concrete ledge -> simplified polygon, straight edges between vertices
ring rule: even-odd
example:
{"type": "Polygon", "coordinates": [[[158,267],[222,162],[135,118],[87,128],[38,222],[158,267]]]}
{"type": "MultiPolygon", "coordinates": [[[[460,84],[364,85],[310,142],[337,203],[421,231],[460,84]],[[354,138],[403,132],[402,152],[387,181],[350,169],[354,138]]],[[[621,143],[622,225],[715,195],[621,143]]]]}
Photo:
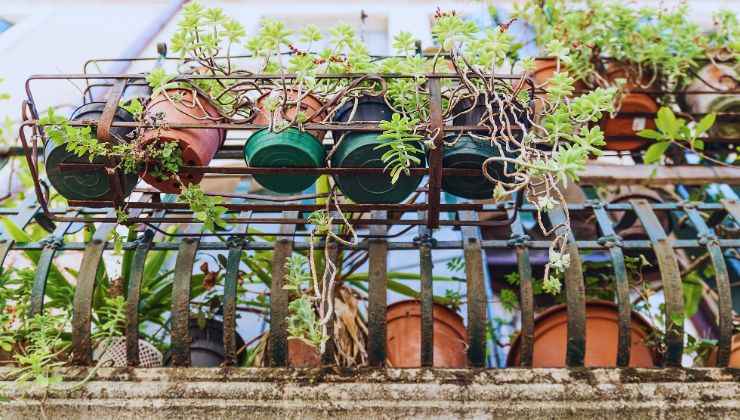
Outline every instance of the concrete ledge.
{"type": "Polygon", "coordinates": [[[673,419],[740,418],[740,369],[530,369],[454,370],[432,369],[293,370],[266,369],[102,369],[84,386],[72,389],[88,372],[80,369],[64,370],[65,382],[45,395],[39,390],[17,388],[8,369],[0,369],[0,394],[10,398],[10,402],[0,403],[0,419],[57,418],[100,419],[145,418],[149,419],[200,418],[212,420],[226,418],[324,418],[329,417],[352,418],[404,417],[443,418],[575,418],[592,419],[597,416],[618,416],[622,418],[668,418],[673,419]]]}

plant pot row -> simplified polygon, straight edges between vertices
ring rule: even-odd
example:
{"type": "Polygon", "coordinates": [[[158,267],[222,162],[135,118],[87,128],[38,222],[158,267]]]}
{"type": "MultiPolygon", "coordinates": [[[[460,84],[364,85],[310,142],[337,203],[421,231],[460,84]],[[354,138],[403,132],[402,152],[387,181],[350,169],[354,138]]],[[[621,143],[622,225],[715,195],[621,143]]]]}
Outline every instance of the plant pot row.
{"type": "MultiPolygon", "coordinates": [[[[598,122],[606,138],[606,149],[616,151],[637,151],[650,144],[649,140],[640,137],[636,134],[643,129],[655,129],[655,119],[648,116],[637,116],[629,114],[655,114],[660,106],[650,94],[630,91],[655,87],[656,83],[648,74],[637,75],[635,69],[626,63],[608,63],[602,78],[611,85],[618,79],[628,80],[624,88],[627,93],[622,98],[618,114],[613,117],[607,116],[598,122]]],[[[738,75],[732,67],[721,64],[708,64],[699,71],[695,80],[688,84],[678,97],[678,101],[684,111],[695,114],[730,112],[740,112],[740,97],[736,95],[728,95],[722,93],[737,89],[738,75]]],[[[556,70],[556,59],[542,58],[535,60],[534,81],[539,86],[545,86],[556,70]]],[[[736,121],[720,121],[709,131],[710,136],[732,138],[740,135],[740,124],[736,121]]],[[[588,89],[585,83],[578,81],[575,87],[577,91],[584,91],[588,89]]],[[[541,112],[542,102],[537,100],[537,106],[541,112]]]]}
{"type": "MultiPolygon", "coordinates": [[[[163,115],[167,124],[146,130],[141,137],[142,148],[160,142],[177,142],[182,153],[182,164],[189,166],[208,166],[225,139],[225,130],[206,127],[219,121],[218,110],[208,101],[187,89],[168,90],[152,98],[147,107],[149,115],[163,115]],[[171,124],[201,124],[205,128],[170,128],[171,124]]],[[[243,152],[246,163],[251,167],[272,168],[307,167],[317,168],[325,165],[327,154],[322,141],[325,131],[303,131],[289,126],[284,129],[262,129],[252,134],[245,143],[243,152]]],[[[61,163],[86,163],[88,159],[67,151],[64,144],[58,145],[49,142],[45,150],[47,173],[54,188],[68,200],[112,200],[112,187],[105,170],[60,170],[61,163]]],[[[334,177],[337,186],[348,199],[357,203],[400,203],[417,189],[424,176],[418,175],[401,175],[395,184],[387,173],[374,174],[341,174],[334,177]]],[[[339,143],[328,162],[333,167],[385,168],[379,132],[355,132],[336,130],[333,136],[339,143]]],[[[459,169],[480,169],[487,157],[502,155],[498,148],[465,135],[454,139],[454,145],[444,148],[443,167],[459,169]]],[[[163,178],[149,166],[142,166],[138,174],[118,174],[124,197],[128,196],[141,178],[164,193],[179,193],[183,184],[199,183],[204,175],[183,171],[176,177],[163,178]]],[[[358,123],[391,120],[392,112],[382,97],[367,96],[359,98],[358,104],[347,103],[338,109],[334,116],[334,121],[358,123]]],[[[491,198],[493,185],[481,176],[445,176],[442,187],[445,192],[465,198],[478,199],[491,198]]],[[[292,194],[303,191],[315,183],[318,175],[296,174],[255,174],[254,179],[265,188],[277,193],[292,194]]],[[[273,121],[293,121],[299,109],[318,122],[324,114],[317,114],[321,105],[313,96],[304,96],[299,105],[286,107],[273,121]]],[[[97,122],[102,115],[105,103],[87,103],[72,113],[71,121],[97,122]]],[[[111,132],[119,139],[128,139],[134,135],[134,128],[114,127],[111,132]]],[[[492,176],[504,179],[504,163],[490,163],[487,169],[492,176]]],[[[133,122],[133,116],[120,107],[113,118],[117,122],[133,122]]],[[[271,120],[264,108],[255,119],[255,123],[269,124],[271,120]]],[[[288,90],[287,99],[297,101],[296,95],[288,90]]],[[[99,157],[93,163],[105,163],[99,157]]],[[[423,159],[416,167],[425,167],[423,159]]],[[[264,106],[264,101],[260,100],[258,106],[264,106]]],[[[471,114],[481,112],[474,109],[471,114]]]]}

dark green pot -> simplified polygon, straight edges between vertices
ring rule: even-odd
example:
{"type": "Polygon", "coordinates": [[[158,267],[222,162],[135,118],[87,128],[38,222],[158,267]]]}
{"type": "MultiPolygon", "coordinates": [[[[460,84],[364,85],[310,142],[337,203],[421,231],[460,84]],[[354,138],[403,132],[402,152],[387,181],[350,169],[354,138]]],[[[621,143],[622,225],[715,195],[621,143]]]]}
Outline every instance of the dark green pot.
{"type": "MultiPolygon", "coordinates": [[[[51,184],[61,195],[70,200],[108,200],[113,198],[112,188],[108,177],[104,169],[89,171],[81,170],[61,171],[59,165],[63,163],[90,163],[88,156],[78,157],[73,153],[66,150],[66,143],[58,144],[48,140],[44,149],[45,164],[47,176],[51,184]]],[[[95,121],[99,119],[105,107],[105,103],[88,103],[78,108],[72,115],[71,120],[88,120],[95,121]]],[[[124,197],[130,195],[138,182],[139,178],[137,174],[118,174],[124,197]]],[[[113,121],[134,122],[133,116],[122,108],[118,108],[113,121]]],[[[124,139],[132,132],[134,128],[120,127],[113,127],[110,132],[124,139]]],[[[106,162],[103,158],[95,158],[92,163],[102,164],[106,162]]]]}
{"type": "MultiPolygon", "coordinates": [[[[475,140],[469,136],[462,136],[453,147],[445,147],[443,157],[443,167],[458,169],[481,169],[484,162],[487,158],[500,155],[499,149],[488,142],[475,140]]],[[[494,185],[482,174],[478,176],[444,176],[442,182],[442,189],[450,194],[469,199],[487,199],[492,197],[494,185]]],[[[497,180],[507,181],[504,170],[508,164],[501,162],[495,162],[488,165],[488,173],[497,180]]]]}
{"type": "MultiPolygon", "coordinates": [[[[261,168],[314,167],[322,167],[325,159],[325,151],[321,142],[312,135],[294,128],[289,128],[277,134],[267,129],[259,130],[251,135],[244,146],[244,154],[246,162],[249,166],[261,168]]],[[[299,174],[285,174],[277,175],[257,174],[253,177],[261,185],[269,190],[279,193],[290,194],[302,192],[315,183],[319,175],[299,174]]]]}
{"type": "MultiPolygon", "coordinates": [[[[380,174],[338,175],[333,178],[344,195],[356,203],[399,203],[409,196],[421,183],[423,176],[411,176],[401,175],[395,184],[392,184],[388,173],[380,174]]],[[[381,168],[386,167],[380,158],[387,148],[375,149],[382,141],[378,139],[378,133],[353,133],[345,136],[332,157],[332,167],[381,168]]],[[[418,167],[425,167],[422,155],[422,164],[418,167]]]]}

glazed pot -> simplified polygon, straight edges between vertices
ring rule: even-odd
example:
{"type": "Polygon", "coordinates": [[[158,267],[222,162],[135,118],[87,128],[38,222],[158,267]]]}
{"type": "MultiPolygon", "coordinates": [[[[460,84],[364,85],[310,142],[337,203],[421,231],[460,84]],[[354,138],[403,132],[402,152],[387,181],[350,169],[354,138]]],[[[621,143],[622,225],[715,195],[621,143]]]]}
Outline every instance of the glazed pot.
{"type": "MultiPolygon", "coordinates": [[[[594,300],[586,302],[586,340],[584,366],[589,367],[616,367],[618,336],[618,306],[612,302],[594,300]]],[[[534,328],[533,368],[565,368],[567,342],[567,325],[568,319],[566,305],[562,304],[550,308],[536,316],[534,328]]],[[[633,311],[631,319],[631,349],[629,367],[654,368],[656,358],[652,349],[645,343],[652,330],[650,324],[641,316],[633,311]]],[[[521,340],[518,334],[512,343],[511,350],[507,358],[507,367],[518,367],[520,362],[519,356],[521,340]]]]}
{"type": "MultiPolygon", "coordinates": [[[[322,167],[325,159],[325,151],[321,142],[309,133],[290,127],[279,133],[273,132],[268,129],[262,129],[252,134],[244,145],[244,155],[247,165],[251,167],[270,167],[277,168],[300,167],[322,167]]],[[[255,174],[254,179],[261,185],[271,191],[288,194],[299,193],[313,185],[317,179],[319,175],[301,174],[255,174]]]]}
{"type": "MultiPolygon", "coordinates": [[[[70,200],[113,200],[113,193],[109,178],[104,168],[93,170],[61,170],[59,165],[63,163],[91,163],[87,156],[78,157],[72,152],[66,150],[66,142],[62,144],[56,144],[50,140],[45,144],[44,153],[46,172],[49,180],[52,185],[61,195],[70,200]]],[[[95,102],[82,105],[73,112],[70,121],[89,121],[93,123],[99,120],[105,107],[105,103],[95,102]]],[[[125,174],[119,171],[118,176],[124,198],[130,195],[138,182],[139,178],[137,174],[125,174]]],[[[125,141],[135,129],[128,127],[110,127],[111,136],[125,141]]],[[[134,118],[130,113],[119,107],[114,114],[113,122],[133,122],[134,118]]],[[[104,164],[106,159],[99,157],[94,159],[92,163],[104,164]]]]}
{"type": "MultiPolygon", "coordinates": [[[[413,368],[421,366],[420,350],[421,346],[421,302],[417,300],[404,300],[388,306],[386,314],[387,332],[387,354],[389,367],[413,368]]],[[[467,367],[467,333],[462,317],[452,310],[439,304],[433,304],[434,333],[433,346],[434,354],[433,367],[462,368],[467,367]]]]}
{"type": "Polygon", "coordinates": [[[298,368],[305,367],[319,367],[321,364],[321,357],[317,348],[297,338],[288,338],[288,362],[290,367],[298,368]]]}
{"type": "Polygon", "coordinates": [[[491,114],[494,122],[499,127],[503,127],[508,122],[512,127],[530,127],[531,123],[527,117],[527,108],[523,107],[515,109],[511,108],[506,109],[507,116],[502,115],[499,105],[493,98],[489,98],[491,109],[490,114],[486,102],[485,95],[481,94],[475,102],[472,98],[465,98],[461,100],[454,106],[452,111],[453,119],[453,124],[457,126],[476,126],[481,125],[481,121],[485,124],[490,124],[491,114]]]}
{"type": "MultiPolygon", "coordinates": [[[[740,112],[740,97],[736,94],[724,94],[720,92],[734,91],[738,89],[738,74],[732,67],[722,64],[708,64],[699,71],[698,78],[691,82],[680,97],[680,102],[685,110],[691,113],[700,114],[728,112],[740,112]],[[710,92],[714,90],[718,93],[697,93],[700,92],[710,92]]],[[[717,120],[708,133],[712,137],[735,138],[740,137],[740,121],[733,119],[731,120],[717,120]]],[[[718,143],[710,142],[706,146],[716,145],[718,143]]]]}
{"type": "MultiPolygon", "coordinates": [[[[649,95],[645,93],[628,93],[623,96],[617,115],[613,119],[609,114],[601,119],[600,126],[604,133],[606,142],[605,149],[615,151],[636,151],[648,145],[650,140],[640,137],[636,134],[643,129],[656,129],[654,117],[650,116],[628,116],[623,113],[643,113],[654,114],[658,111],[659,107],[655,100],[649,95]]],[[[629,91],[641,88],[635,81],[634,71],[627,64],[619,63],[613,63],[604,78],[613,83],[617,79],[626,79],[627,83],[624,88],[629,91]]],[[[644,86],[650,83],[650,77],[643,74],[641,85],[644,86]]]]}
{"type": "MultiPolygon", "coordinates": [[[[386,172],[379,174],[365,174],[358,176],[353,174],[339,175],[334,176],[335,182],[344,195],[355,203],[399,203],[408,197],[421,183],[423,176],[417,175],[401,175],[395,184],[391,183],[390,175],[386,172]]],[[[385,164],[381,158],[388,148],[376,148],[384,142],[379,139],[378,133],[368,132],[346,134],[340,130],[334,130],[335,141],[340,141],[331,159],[332,167],[367,168],[384,168],[385,164]]],[[[356,111],[352,113],[353,101],[346,103],[336,112],[335,119],[342,122],[374,122],[391,119],[392,112],[382,98],[368,96],[359,99],[356,111]]],[[[417,155],[423,161],[415,167],[425,167],[424,154],[417,155]]],[[[422,145],[418,142],[418,148],[422,151],[422,145]]]]}
{"type": "MultiPolygon", "coordinates": [[[[142,138],[142,143],[146,145],[156,141],[160,142],[173,141],[180,145],[184,164],[191,166],[207,166],[213,158],[225,139],[225,130],[218,128],[152,128],[145,131],[142,138]]],[[[216,124],[221,120],[217,108],[200,95],[189,89],[171,89],[166,91],[170,98],[176,95],[182,98],[178,101],[171,101],[162,93],[152,98],[147,108],[148,114],[153,115],[160,113],[165,115],[164,121],[169,124],[196,124],[208,126],[216,124]]],[[[141,176],[148,183],[159,190],[166,193],[179,193],[183,185],[176,179],[161,180],[151,175],[146,168],[141,176]]],[[[179,173],[180,180],[186,185],[199,183],[204,175],[199,173],[179,173]]]]}
{"type": "MultiPolygon", "coordinates": [[[[201,328],[197,319],[191,317],[189,327],[191,342],[190,348],[191,360],[191,367],[219,367],[224,363],[226,359],[223,336],[224,332],[224,324],[220,321],[213,319],[207,319],[205,327],[201,328]]],[[[244,347],[244,342],[240,335],[235,332],[236,346],[237,350],[244,347]]],[[[166,366],[171,364],[171,355],[167,356],[166,366]]]]}
{"type": "MultiPolygon", "coordinates": [[[[453,146],[445,146],[443,154],[443,167],[457,169],[481,169],[487,158],[501,155],[501,150],[486,140],[476,140],[469,136],[464,135],[458,138],[453,146]]],[[[494,185],[482,174],[475,176],[459,176],[445,175],[442,180],[442,189],[446,192],[461,197],[471,199],[487,199],[493,196],[494,185]]],[[[490,162],[487,167],[489,175],[498,180],[509,181],[505,175],[505,170],[512,171],[511,165],[503,162],[490,162]]],[[[448,142],[455,141],[457,135],[447,137],[448,142]]],[[[505,144],[500,146],[504,148],[505,144]]]]}

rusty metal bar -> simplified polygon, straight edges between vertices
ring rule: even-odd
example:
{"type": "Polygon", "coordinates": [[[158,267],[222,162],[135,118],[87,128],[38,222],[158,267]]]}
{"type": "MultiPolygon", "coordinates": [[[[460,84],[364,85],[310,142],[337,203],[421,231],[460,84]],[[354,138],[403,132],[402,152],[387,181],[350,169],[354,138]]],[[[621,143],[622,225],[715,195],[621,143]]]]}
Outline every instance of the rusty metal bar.
{"type": "Polygon", "coordinates": [[[438,79],[429,79],[427,82],[430,93],[430,116],[431,128],[437,133],[433,140],[435,147],[429,151],[429,192],[427,193],[428,211],[427,218],[428,222],[427,226],[431,229],[439,227],[440,202],[442,181],[442,157],[444,145],[444,134],[443,127],[441,87],[438,79]]]}
{"type": "Polygon", "coordinates": [[[154,236],[153,230],[145,230],[139,240],[134,252],[131,264],[130,275],[128,280],[127,303],[126,310],[127,314],[126,333],[127,365],[133,367],[138,366],[140,362],[139,347],[139,305],[141,294],[141,288],[148,254],[151,247],[154,236]]]}
{"type": "Polygon", "coordinates": [[[586,302],[584,281],[580,255],[572,232],[567,224],[568,218],[563,208],[556,208],[547,213],[553,226],[562,225],[555,230],[559,235],[567,231],[568,240],[567,251],[571,262],[565,272],[565,293],[566,297],[568,322],[567,327],[568,343],[566,353],[566,366],[571,367],[579,367],[584,365],[586,337],[586,313],[585,306],[586,302]]]}
{"type": "Polygon", "coordinates": [[[199,243],[198,239],[194,237],[185,237],[180,244],[175,266],[172,296],[171,326],[172,335],[171,339],[172,345],[172,364],[176,367],[183,367],[190,366],[191,361],[190,350],[190,301],[192,272],[199,243]]]}
{"type": "Polygon", "coordinates": [[[649,237],[656,255],[662,279],[665,299],[665,310],[666,328],[665,337],[667,349],[664,362],[667,366],[680,367],[683,353],[684,319],[684,306],[682,284],[679,267],[675,253],[661,224],[647,200],[641,199],[629,200],[649,237]]]}
{"type": "Polygon", "coordinates": [[[419,227],[418,245],[420,256],[420,272],[421,328],[421,337],[420,358],[422,367],[429,367],[433,366],[434,356],[434,344],[433,291],[433,271],[432,248],[434,245],[434,241],[431,230],[424,226],[419,227]]]}
{"type": "MultiPolygon", "coordinates": [[[[288,347],[287,319],[288,315],[289,295],[283,288],[286,278],[286,262],[293,252],[293,239],[291,235],[295,232],[296,225],[281,225],[281,232],[284,236],[276,241],[273,248],[272,276],[270,306],[270,323],[269,356],[270,366],[276,367],[288,365],[289,356],[288,347]]],[[[282,215],[287,218],[298,218],[298,212],[286,212],[282,215]]]]}
{"type": "MultiPolygon", "coordinates": [[[[241,257],[244,251],[244,240],[239,236],[231,236],[227,244],[229,248],[228,252],[224,282],[223,321],[223,336],[225,356],[225,366],[232,366],[236,364],[237,360],[236,335],[236,314],[239,268],[241,261],[241,257]]],[[[248,225],[238,225],[233,233],[242,234],[247,233],[248,225]]]]}
{"type": "MultiPolygon", "coordinates": [[[[376,224],[370,226],[370,234],[379,237],[368,239],[368,257],[369,261],[368,278],[368,357],[368,365],[376,367],[384,366],[386,359],[386,339],[387,277],[388,242],[384,237],[387,231],[387,225],[376,224]]],[[[372,220],[382,220],[387,218],[387,213],[383,211],[374,211],[371,215],[372,220]]]]}
{"type": "Polygon", "coordinates": [[[593,204],[594,213],[596,217],[598,226],[602,235],[599,240],[609,251],[614,272],[614,277],[616,288],[616,294],[618,309],[618,347],[616,364],[620,367],[625,367],[629,365],[631,350],[631,303],[629,297],[629,279],[625,264],[621,238],[615,233],[613,224],[604,207],[603,203],[597,202],[593,204]]]}
{"type": "MultiPolygon", "coordinates": [[[[465,263],[465,268],[467,284],[468,332],[468,360],[470,365],[474,367],[485,367],[486,330],[486,297],[484,281],[482,250],[480,243],[480,234],[478,228],[472,226],[462,227],[462,235],[465,263]]],[[[477,218],[476,213],[464,211],[460,213],[460,218],[466,220],[473,220],[477,218]]]]}
{"type": "Polygon", "coordinates": [[[700,212],[694,208],[686,206],[684,208],[687,215],[697,232],[699,239],[705,243],[708,252],[714,268],[715,278],[719,300],[719,339],[718,346],[717,365],[721,367],[728,366],[731,351],[733,330],[732,318],[733,320],[732,298],[729,275],[728,269],[722,251],[717,242],[717,237],[713,229],[708,226],[704,220],[700,212]]]}
{"type": "Polygon", "coordinates": [[[62,248],[64,236],[68,229],[72,226],[73,222],[68,222],[57,225],[52,235],[50,235],[42,242],[43,246],[36,268],[32,290],[31,292],[29,312],[31,316],[42,313],[44,304],[45,292],[49,273],[53,263],[53,259],[57,252],[62,248]]]}
{"type": "MultiPolygon", "coordinates": [[[[95,232],[91,241],[86,248],[82,260],[78,274],[74,298],[72,325],[72,342],[74,358],[74,362],[78,365],[86,366],[92,364],[92,357],[93,345],[91,335],[91,331],[93,296],[98,272],[108,238],[117,225],[107,224],[102,224],[95,232]]],[[[110,213],[115,214],[115,209],[110,213]]]]}
{"type": "Polygon", "coordinates": [[[534,295],[532,283],[532,271],[528,245],[530,238],[526,234],[521,221],[521,213],[515,215],[515,209],[511,208],[507,210],[509,217],[515,217],[511,227],[511,239],[507,242],[507,246],[515,247],[517,258],[518,272],[520,279],[519,290],[519,296],[521,315],[520,350],[519,348],[520,360],[519,362],[521,367],[531,367],[533,362],[534,324],[534,295]]]}

